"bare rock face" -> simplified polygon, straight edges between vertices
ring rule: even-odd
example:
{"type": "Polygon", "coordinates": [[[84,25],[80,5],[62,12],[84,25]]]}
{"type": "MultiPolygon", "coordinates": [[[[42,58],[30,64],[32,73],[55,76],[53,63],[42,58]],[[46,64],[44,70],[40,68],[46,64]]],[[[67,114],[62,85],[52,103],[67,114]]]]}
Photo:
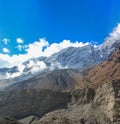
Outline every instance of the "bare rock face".
{"type": "Polygon", "coordinates": [[[35,122],[35,124],[120,124],[120,115],[119,117],[120,111],[119,112],[120,106],[119,97],[120,93],[120,80],[114,80],[112,81],[100,86],[96,89],[84,89],[78,90],[72,93],[72,95],[71,104],[68,105],[68,109],[62,109],[51,112],[42,117],[38,122],[35,122]],[[82,94],[84,95],[81,95],[82,94]]]}
{"type": "Polygon", "coordinates": [[[119,124],[120,122],[120,115],[119,117],[120,111],[119,112],[120,106],[120,100],[119,102],[120,94],[120,80],[116,79],[109,82],[107,82],[101,85],[96,88],[86,88],[77,90],[67,93],[59,93],[47,90],[41,92],[41,91],[32,90],[28,89],[28,90],[24,89],[24,90],[17,89],[17,91],[9,91],[8,94],[4,93],[0,95],[2,99],[0,103],[1,108],[0,109],[1,114],[10,115],[15,117],[19,117],[24,118],[22,121],[21,122],[25,124],[119,124]],[[36,116],[35,118],[34,115],[39,116],[40,119],[36,120],[36,116]],[[66,108],[61,108],[62,106],[66,106],[66,108]],[[29,116],[32,115],[34,116],[29,116]]]}
{"type": "Polygon", "coordinates": [[[89,88],[85,89],[82,89],[76,90],[72,92],[71,93],[71,97],[72,95],[71,100],[71,104],[86,104],[92,102],[94,98],[95,94],[95,89],[89,88]]]}
{"type": "Polygon", "coordinates": [[[120,123],[120,80],[114,80],[112,83],[113,88],[114,92],[114,102],[115,100],[113,107],[113,114],[112,121],[115,123],[113,124],[117,124],[120,123]]]}

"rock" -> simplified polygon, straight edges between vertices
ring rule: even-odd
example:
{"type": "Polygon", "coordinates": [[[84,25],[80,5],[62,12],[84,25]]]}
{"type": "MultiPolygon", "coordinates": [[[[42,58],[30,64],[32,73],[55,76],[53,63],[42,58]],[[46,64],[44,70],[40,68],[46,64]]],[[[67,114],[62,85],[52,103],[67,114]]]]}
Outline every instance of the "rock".
{"type": "Polygon", "coordinates": [[[118,98],[119,98],[120,88],[120,80],[114,80],[112,81],[102,85],[95,89],[82,89],[72,92],[72,95],[71,104],[69,104],[67,109],[60,109],[49,113],[43,116],[39,121],[35,122],[35,124],[119,124],[120,122],[119,110],[120,108],[120,102],[118,98]],[[82,94],[84,95],[81,95],[82,94]]]}
{"type": "Polygon", "coordinates": [[[72,92],[71,93],[72,99],[71,100],[71,104],[75,104],[75,103],[79,104],[83,104],[90,103],[92,101],[93,101],[95,94],[95,89],[89,88],[85,89],[76,90],[72,92]]]}

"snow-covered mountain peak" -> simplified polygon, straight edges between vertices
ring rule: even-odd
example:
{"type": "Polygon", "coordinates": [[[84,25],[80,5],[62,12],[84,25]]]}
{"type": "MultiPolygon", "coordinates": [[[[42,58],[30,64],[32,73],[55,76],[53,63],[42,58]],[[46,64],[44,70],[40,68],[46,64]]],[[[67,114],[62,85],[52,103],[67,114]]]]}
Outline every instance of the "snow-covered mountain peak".
{"type": "Polygon", "coordinates": [[[107,37],[102,45],[102,47],[106,47],[107,45],[107,47],[111,46],[119,40],[120,40],[120,24],[119,24],[113,29],[112,33],[110,33],[108,37],[107,37]]]}
{"type": "MultiPolygon", "coordinates": [[[[120,42],[120,24],[118,24],[118,26],[114,29],[112,33],[110,33],[108,37],[105,39],[104,43],[99,46],[96,47],[89,43],[84,43],[84,44],[76,42],[75,45],[70,43],[70,41],[64,41],[61,46],[61,51],[60,49],[56,52],[50,56],[36,58],[30,59],[27,61],[17,66],[15,66],[11,68],[6,68],[0,69],[0,80],[10,79],[14,79],[18,81],[23,80],[24,80],[27,78],[29,78],[37,74],[44,73],[47,71],[49,71],[57,69],[82,69],[80,70],[85,69],[91,67],[102,62],[107,59],[108,59],[109,55],[115,50],[117,46],[120,42]],[[63,50],[62,46],[65,46],[63,50]]],[[[51,47],[54,49],[56,44],[55,44],[51,47]]],[[[45,52],[49,52],[49,49],[48,51],[45,52]]],[[[58,44],[57,46],[59,46],[58,44]]]]}
{"type": "Polygon", "coordinates": [[[100,45],[98,49],[99,49],[100,53],[103,58],[103,60],[107,59],[110,54],[115,50],[118,45],[119,43],[120,45],[120,24],[119,24],[113,29],[112,33],[110,33],[108,37],[104,40],[103,44],[100,45]]]}
{"type": "Polygon", "coordinates": [[[120,35],[120,23],[118,23],[118,25],[114,28],[112,33],[109,35],[113,35],[112,36],[119,34],[117,35],[120,35]]]}

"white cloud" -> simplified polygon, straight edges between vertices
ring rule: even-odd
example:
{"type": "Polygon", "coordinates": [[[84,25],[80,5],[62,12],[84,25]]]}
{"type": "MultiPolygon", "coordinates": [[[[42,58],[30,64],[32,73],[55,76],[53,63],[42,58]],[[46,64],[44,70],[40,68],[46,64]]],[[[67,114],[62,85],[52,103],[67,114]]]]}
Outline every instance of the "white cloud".
{"type": "Polygon", "coordinates": [[[44,56],[43,48],[49,46],[48,40],[47,42],[43,37],[43,39],[39,39],[39,41],[35,41],[34,43],[28,45],[28,48],[26,49],[27,55],[33,57],[37,57],[44,56]]]}
{"type": "Polygon", "coordinates": [[[57,52],[59,52],[59,51],[68,47],[81,47],[89,44],[88,42],[86,43],[75,41],[77,42],[73,43],[69,40],[63,40],[62,42],[58,43],[54,43],[50,45],[48,41],[45,40],[47,39],[42,38],[44,39],[39,39],[39,41],[35,41],[34,43],[28,45],[26,51],[29,56],[33,57],[37,57],[44,56],[48,57],[57,52]],[[43,50],[44,46],[45,48],[43,52],[43,50]]]}
{"type": "MultiPolygon", "coordinates": [[[[22,49],[26,51],[26,53],[25,54],[13,55],[11,56],[6,54],[4,55],[5,54],[0,54],[0,68],[3,67],[10,67],[21,64],[22,63],[25,61],[26,61],[31,58],[35,58],[37,57],[44,56],[48,57],[57,52],[59,52],[59,51],[68,47],[81,47],[88,44],[89,43],[84,43],[76,41],[77,42],[73,43],[69,40],[63,40],[62,42],[58,43],[49,44],[49,43],[46,39],[42,38],[43,39],[39,39],[39,41],[36,41],[30,44],[26,45],[20,45],[16,46],[17,49],[22,50],[22,49]]],[[[7,53],[10,51],[6,48],[4,48],[4,52],[7,53]]]]}
{"type": "Polygon", "coordinates": [[[73,43],[69,40],[63,40],[62,42],[58,43],[54,43],[50,45],[50,46],[45,49],[43,55],[48,57],[49,56],[50,56],[55,53],[60,51],[60,50],[64,49],[68,47],[81,47],[86,45],[89,44],[88,42],[86,43],[75,41],[77,42],[73,43]]]}
{"type": "MultiPolygon", "coordinates": [[[[90,44],[88,43],[84,43],[76,41],[77,42],[73,43],[69,40],[63,40],[62,42],[58,43],[49,44],[49,43],[46,39],[42,38],[43,39],[39,39],[39,41],[36,41],[30,44],[26,45],[22,45],[18,44],[18,46],[16,46],[17,49],[21,51],[21,50],[25,50],[26,52],[25,54],[13,55],[11,56],[7,54],[0,54],[0,68],[5,67],[19,66],[18,67],[18,72],[12,73],[14,74],[8,73],[4,74],[6,75],[1,75],[1,77],[6,78],[12,78],[20,76],[22,74],[25,67],[22,63],[28,60],[29,59],[44,56],[48,57],[57,52],[68,47],[80,47],[90,44]]],[[[43,62],[45,61],[36,61],[30,60],[29,63],[26,64],[26,68],[27,67],[29,71],[24,73],[27,74],[30,72],[34,74],[47,68],[47,65],[43,62]]],[[[59,63],[53,63],[50,69],[54,69],[55,67],[62,68],[61,64],[59,63]]],[[[3,50],[5,53],[9,53],[9,50],[7,48],[3,48],[3,50]]]]}
{"type": "Polygon", "coordinates": [[[42,61],[37,61],[36,63],[32,61],[31,60],[30,65],[27,66],[31,66],[31,71],[30,69],[31,73],[35,74],[33,73],[35,73],[43,70],[47,67],[45,63],[42,61]],[[32,63],[32,67],[31,65],[32,63]]]}
{"type": "MultiPolygon", "coordinates": [[[[18,67],[18,71],[14,73],[10,74],[12,73],[7,72],[7,73],[2,75],[1,73],[0,78],[1,79],[5,79],[14,78],[20,76],[22,74],[27,74],[31,73],[34,74],[39,72],[45,69],[46,69],[47,66],[46,65],[43,61],[36,61],[30,60],[28,64],[26,66],[22,64],[19,64],[18,67]],[[25,68],[25,67],[31,69],[26,72],[23,72],[25,68]]],[[[3,87],[4,87],[4,85],[2,86],[2,83],[0,83],[0,87],[3,87]]],[[[9,85],[10,84],[6,84],[5,86],[9,85]]]]}
{"type": "MultiPolygon", "coordinates": [[[[31,58],[40,57],[40,56],[44,56],[48,57],[57,52],[59,52],[59,51],[68,47],[81,47],[89,44],[89,42],[85,43],[76,41],[75,43],[74,41],[74,43],[69,40],[63,40],[63,41],[59,43],[55,43],[49,44],[49,43],[46,39],[42,38],[43,39],[39,39],[39,41],[36,41],[32,43],[25,45],[18,44],[18,46],[16,46],[17,49],[21,51],[21,50],[25,50],[27,52],[24,54],[15,55],[9,56],[11,55],[3,54],[1,52],[0,57],[0,68],[3,67],[9,67],[20,64],[25,61],[31,58]]],[[[118,24],[118,25],[110,35],[109,38],[105,39],[109,42],[107,44],[116,40],[113,39],[120,39],[120,24],[118,24]]],[[[5,53],[9,53],[10,52],[9,49],[5,48],[3,48],[3,52],[5,53]]],[[[17,38],[17,42],[19,43],[23,43],[24,42],[21,38],[17,38]]],[[[5,43],[7,43],[7,39],[6,38],[4,39],[5,43]]],[[[95,45],[94,47],[96,47],[95,45]]]]}
{"type": "Polygon", "coordinates": [[[5,48],[3,48],[3,52],[5,53],[9,53],[10,52],[9,49],[5,48]]]}
{"type": "Polygon", "coordinates": [[[7,38],[5,38],[2,40],[5,45],[7,45],[9,41],[9,39],[7,38]]]}
{"type": "Polygon", "coordinates": [[[15,55],[11,56],[7,54],[0,54],[0,68],[5,67],[10,67],[21,64],[23,62],[29,59],[30,57],[31,56],[27,56],[26,54],[21,55],[23,54],[15,55]]]}
{"type": "MultiPolygon", "coordinates": [[[[7,54],[4,54],[0,53],[0,68],[5,67],[9,67],[16,66],[17,64],[19,72],[17,72],[12,75],[10,73],[6,73],[8,74],[4,77],[15,77],[20,75],[23,71],[25,67],[22,63],[27,60],[33,58],[44,56],[48,57],[57,52],[58,52],[63,49],[70,47],[82,47],[89,44],[89,42],[85,43],[76,41],[74,43],[69,40],[63,40],[63,41],[59,43],[55,43],[49,44],[49,42],[45,39],[43,38],[38,41],[36,41],[32,43],[25,45],[21,43],[25,42],[21,38],[17,38],[18,47],[17,45],[16,47],[19,51],[23,50],[27,52],[25,54],[13,55],[11,56],[7,54]]],[[[45,69],[47,67],[46,65],[43,61],[39,61],[35,62],[31,60],[26,66],[29,68],[31,68],[31,72],[34,73],[41,70],[45,69]]],[[[120,39],[120,24],[118,24],[118,25],[106,40],[107,40],[106,42],[107,46],[109,43],[114,42],[118,39],[120,39]]],[[[56,64],[56,66],[62,68],[60,64],[61,63],[51,63],[54,64],[50,67],[53,68],[54,68],[56,64]]],[[[9,49],[5,48],[3,48],[3,52],[5,53],[9,53],[10,52],[9,49]]],[[[3,42],[6,44],[8,43],[7,39],[5,38],[3,42]]],[[[97,47],[95,44],[94,47],[97,47]]]]}
{"type": "Polygon", "coordinates": [[[19,64],[18,67],[18,72],[16,72],[11,74],[7,72],[5,75],[5,76],[4,80],[5,79],[8,78],[6,79],[10,78],[14,78],[20,76],[22,74],[25,67],[23,64],[19,64]]]}
{"type": "Polygon", "coordinates": [[[20,38],[18,38],[17,37],[16,42],[20,44],[24,43],[24,40],[20,38]]]}

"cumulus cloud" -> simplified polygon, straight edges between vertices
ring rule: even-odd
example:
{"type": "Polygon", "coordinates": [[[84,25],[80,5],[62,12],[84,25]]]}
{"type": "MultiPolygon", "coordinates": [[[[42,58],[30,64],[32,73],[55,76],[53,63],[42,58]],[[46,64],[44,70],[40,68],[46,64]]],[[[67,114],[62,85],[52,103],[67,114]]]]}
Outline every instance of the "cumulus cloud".
{"type": "MultiPolygon", "coordinates": [[[[3,67],[10,67],[15,66],[24,62],[25,61],[29,60],[28,59],[44,56],[48,57],[57,52],[59,52],[59,51],[68,47],[81,47],[85,45],[87,45],[90,43],[86,43],[78,42],[79,41],[74,42],[74,43],[69,40],[63,40],[63,41],[59,43],[55,43],[49,44],[49,43],[45,38],[41,38],[41,39],[38,40],[40,41],[36,41],[32,43],[25,45],[23,45],[19,44],[16,48],[21,51],[21,50],[25,50],[26,52],[25,54],[13,55],[11,56],[6,54],[4,55],[5,54],[0,54],[0,68],[3,67]]],[[[4,52],[7,53],[9,53],[9,50],[6,48],[4,48],[4,52]]]]}
{"type": "MultiPolygon", "coordinates": [[[[63,40],[63,41],[59,43],[55,43],[49,44],[49,42],[44,38],[39,39],[39,41],[36,41],[32,43],[24,45],[25,44],[21,44],[24,42],[21,38],[17,38],[16,42],[17,40],[18,45],[15,47],[20,51],[24,50],[26,52],[23,54],[14,55],[10,56],[9,53],[9,49],[5,48],[3,48],[3,52],[7,54],[4,54],[0,53],[0,68],[5,67],[19,66],[18,67],[18,72],[14,73],[11,75],[10,73],[6,73],[5,78],[13,78],[21,75],[22,74],[25,67],[29,68],[31,73],[35,73],[39,71],[43,70],[48,66],[42,61],[33,61],[32,58],[40,57],[43,56],[48,57],[55,53],[56,53],[63,49],[70,47],[82,47],[87,45],[91,43],[88,42],[86,43],[75,41],[77,42],[72,42],[69,40],[63,40]],[[23,65],[22,63],[28,60],[31,59],[26,65],[23,65]]],[[[110,42],[114,42],[118,39],[120,39],[120,24],[118,24],[118,25],[113,31],[108,38],[107,37],[104,46],[109,44],[110,42]]],[[[62,67],[59,62],[58,64],[57,62],[55,63],[51,63],[51,69],[54,69],[54,67],[62,68],[62,67]]],[[[3,44],[8,44],[8,40],[5,38],[3,42],[5,43],[3,44]]],[[[100,47],[95,45],[94,45],[94,47],[100,47]]]]}
{"type": "Polygon", "coordinates": [[[9,41],[9,39],[7,38],[5,38],[2,40],[5,45],[7,45],[9,41]]]}
{"type": "Polygon", "coordinates": [[[68,47],[80,47],[90,44],[87,42],[88,43],[79,42],[77,41],[73,43],[69,40],[63,40],[62,42],[58,43],[54,43],[48,46],[44,51],[43,55],[48,57],[49,56],[50,56],[55,53],[60,51],[60,50],[64,49],[68,47]]]}
{"type": "Polygon", "coordinates": [[[9,53],[10,52],[9,49],[5,48],[3,48],[3,52],[5,53],[9,53]]]}
{"type": "Polygon", "coordinates": [[[88,43],[79,42],[77,41],[73,43],[69,40],[63,40],[62,42],[58,43],[49,44],[48,40],[47,42],[46,39],[42,38],[44,39],[39,39],[39,41],[35,41],[34,43],[30,44],[26,47],[27,49],[26,48],[27,55],[31,56],[32,57],[37,57],[44,56],[48,57],[57,52],[59,52],[59,51],[68,47],[80,47],[90,44],[87,42],[88,43]],[[44,50],[42,49],[45,48],[44,50]]]}
{"type": "Polygon", "coordinates": [[[48,41],[45,40],[47,39],[42,38],[44,39],[39,39],[39,41],[35,41],[34,43],[28,45],[26,51],[28,56],[30,56],[34,58],[34,57],[38,57],[43,56],[45,55],[43,51],[44,46],[45,47],[48,47],[49,45],[48,41]]]}
{"type": "Polygon", "coordinates": [[[24,40],[20,38],[18,38],[17,37],[16,42],[20,44],[24,43],[24,40]]]}
{"type": "Polygon", "coordinates": [[[0,54],[0,68],[5,67],[10,67],[18,65],[25,61],[29,59],[30,57],[25,54],[23,54],[15,55],[11,56],[7,54],[0,54]]]}
{"type": "Polygon", "coordinates": [[[47,68],[46,64],[42,61],[39,61],[35,62],[31,60],[31,61],[27,66],[27,67],[31,67],[30,72],[33,74],[37,72],[41,71],[47,68]]]}
{"type": "MultiPolygon", "coordinates": [[[[17,38],[17,40],[16,40],[18,44],[19,45],[15,47],[20,51],[24,50],[26,52],[25,54],[13,55],[12,56],[8,55],[9,51],[10,53],[9,49],[5,48],[3,48],[3,52],[7,54],[4,54],[0,53],[0,68],[3,67],[11,67],[22,63],[27,60],[31,58],[34,58],[44,56],[48,57],[57,52],[59,52],[59,51],[68,47],[81,47],[89,44],[89,42],[85,43],[76,41],[77,42],[72,42],[69,40],[63,40],[63,41],[59,43],[55,43],[49,44],[49,42],[44,38],[39,39],[39,41],[36,41],[32,43],[24,45],[25,44],[21,44],[24,42],[21,38],[17,38]]],[[[106,44],[109,44],[109,42],[113,42],[117,39],[120,39],[120,24],[117,25],[119,26],[117,26],[106,40],[106,44]]],[[[8,39],[5,38],[4,40],[6,45],[8,43],[8,39]]],[[[94,47],[98,47],[96,46],[94,45],[94,47]]]]}
{"type": "MultiPolygon", "coordinates": [[[[57,52],[68,47],[81,47],[89,44],[90,43],[86,43],[78,42],[79,41],[74,42],[74,43],[69,40],[63,40],[63,41],[59,43],[55,43],[49,44],[49,43],[46,39],[42,38],[43,39],[39,39],[39,41],[36,41],[32,43],[25,45],[17,44],[19,45],[15,47],[20,51],[25,49],[26,53],[17,55],[13,55],[11,56],[8,54],[0,54],[0,68],[5,67],[19,66],[18,67],[18,72],[12,73],[12,74],[7,72],[5,75],[1,75],[1,77],[6,78],[12,78],[20,76],[23,72],[23,71],[26,67],[28,70],[26,73],[25,71],[24,74],[28,74],[30,71],[33,74],[43,70],[47,68],[47,66],[45,62],[43,61],[33,61],[32,57],[33,58],[39,57],[43,56],[48,57],[57,52]],[[28,60],[31,59],[26,65],[23,65],[22,63],[28,60]]],[[[51,63],[51,67],[50,69],[58,68],[62,68],[61,64],[56,62],[57,63],[51,63]]],[[[9,50],[6,48],[5,47],[3,51],[6,53],[9,53],[9,50]]]]}
{"type": "Polygon", "coordinates": [[[11,74],[7,72],[5,75],[3,79],[5,79],[8,78],[6,79],[10,78],[14,78],[20,76],[22,74],[25,67],[23,64],[19,64],[18,67],[18,72],[13,73],[11,74]]]}
{"type": "MultiPolygon", "coordinates": [[[[36,61],[30,60],[29,63],[25,64],[27,65],[20,64],[16,67],[18,67],[18,71],[13,73],[10,73],[8,72],[4,74],[0,74],[0,79],[5,79],[14,78],[20,76],[22,74],[27,74],[28,75],[30,73],[34,74],[39,72],[47,68],[46,64],[42,61],[36,61]],[[25,68],[29,69],[26,71],[24,71],[25,68]]],[[[0,86],[1,88],[1,83],[0,86]]]]}

